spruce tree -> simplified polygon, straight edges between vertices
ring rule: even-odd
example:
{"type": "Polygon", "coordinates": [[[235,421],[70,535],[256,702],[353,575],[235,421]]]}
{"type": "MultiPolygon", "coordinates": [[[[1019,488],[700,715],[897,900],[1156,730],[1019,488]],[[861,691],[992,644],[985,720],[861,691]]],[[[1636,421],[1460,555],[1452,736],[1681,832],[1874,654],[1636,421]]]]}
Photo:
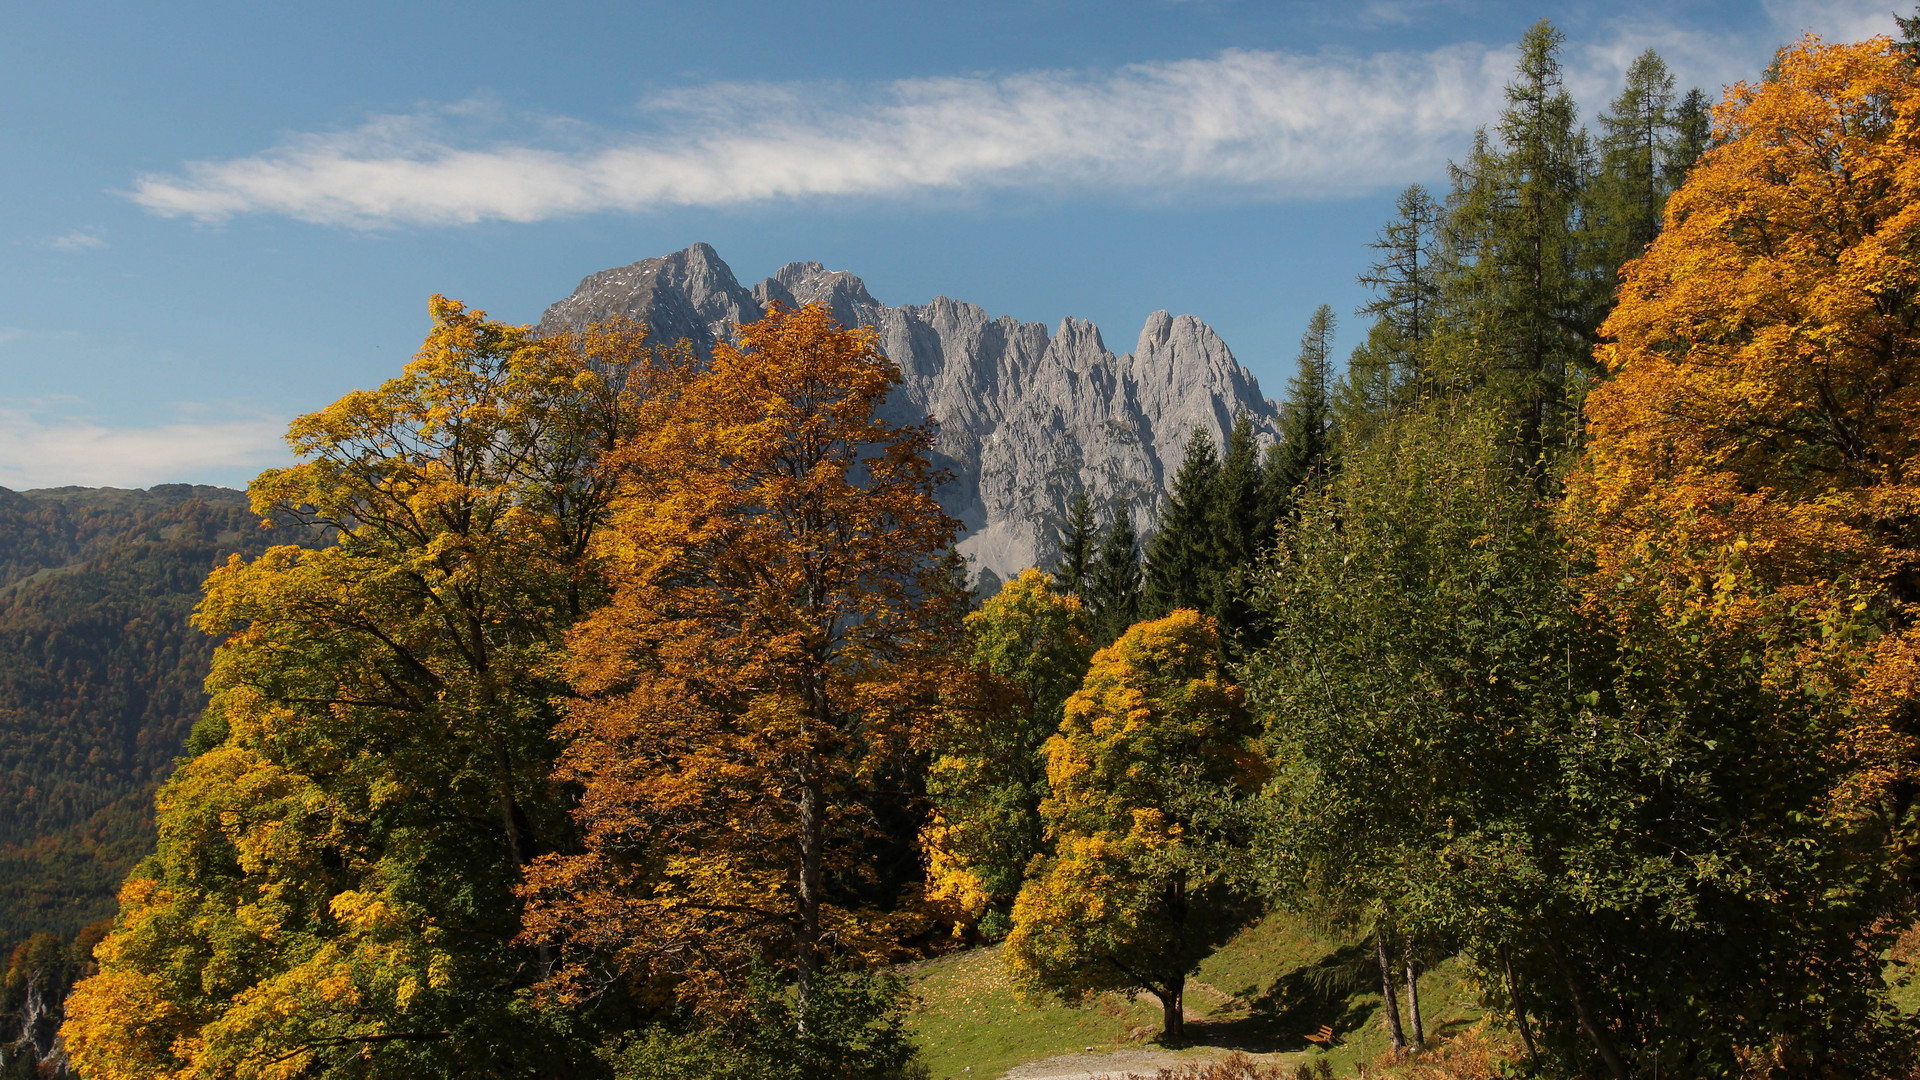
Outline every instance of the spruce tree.
{"type": "Polygon", "coordinates": [[[1261,510],[1261,461],[1251,418],[1243,412],[1236,416],[1216,481],[1216,489],[1212,504],[1217,567],[1226,572],[1251,562],[1262,548],[1271,532],[1271,523],[1263,521],[1261,510]]]}
{"type": "Polygon", "coordinates": [[[1649,48],[1630,65],[1622,92],[1601,115],[1600,171],[1591,188],[1587,230],[1594,243],[1596,284],[1610,300],[1621,265],[1640,255],[1658,232],[1669,188],[1664,163],[1673,140],[1673,78],[1658,54],[1649,48]]]}
{"type": "Polygon", "coordinates": [[[1055,569],[1058,591],[1079,595],[1085,590],[1097,545],[1097,527],[1090,499],[1083,487],[1069,506],[1068,516],[1060,540],[1061,553],[1055,569]]]}
{"type": "Polygon", "coordinates": [[[1267,548],[1273,535],[1273,522],[1263,519],[1263,481],[1260,456],[1251,419],[1243,412],[1236,419],[1216,482],[1212,508],[1215,560],[1206,609],[1218,620],[1220,639],[1233,655],[1250,623],[1250,612],[1244,596],[1245,583],[1256,558],[1267,548]]]}
{"type": "Polygon", "coordinates": [[[1685,182],[1687,175],[1699,158],[1712,144],[1712,121],[1710,100],[1702,89],[1696,87],[1689,90],[1675,107],[1673,117],[1674,137],[1664,166],[1668,190],[1676,190],[1685,182]]]}
{"type": "Polygon", "coordinates": [[[1149,545],[1143,599],[1147,617],[1158,617],[1178,608],[1209,609],[1218,558],[1213,505],[1221,466],[1213,439],[1205,428],[1196,428],[1191,436],[1158,530],[1149,545]]]}
{"type": "Polygon", "coordinates": [[[1301,342],[1296,376],[1290,381],[1287,400],[1282,411],[1281,441],[1268,453],[1262,479],[1261,518],[1272,523],[1291,515],[1298,489],[1326,471],[1329,456],[1330,428],[1329,376],[1335,319],[1331,307],[1323,304],[1317,309],[1301,342]]]}
{"type": "Polygon", "coordinates": [[[1089,609],[1091,629],[1097,645],[1104,646],[1115,640],[1138,619],[1141,597],[1140,552],[1128,505],[1123,501],[1118,504],[1112,524],[1091,567],[1087,590],[1083,595],[1089,609]]]}

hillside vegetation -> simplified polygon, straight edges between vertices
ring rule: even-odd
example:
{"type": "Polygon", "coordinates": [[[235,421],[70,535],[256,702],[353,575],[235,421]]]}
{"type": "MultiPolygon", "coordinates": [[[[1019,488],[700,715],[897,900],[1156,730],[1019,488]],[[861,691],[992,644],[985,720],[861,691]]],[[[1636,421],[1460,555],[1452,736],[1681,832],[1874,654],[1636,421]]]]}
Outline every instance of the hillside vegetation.
{"type": "Polygon", "coordinates": [[[114,912],[114,894],[127,871],[154,848],[152,793],[185,750],[188,732],[207,700],[202,686],[217,642],[188,625],[207,574],[234,553],[249,558],[296,533],[261,529],[242,492],[202,486],[164,485],[148,490],[62,488],[19,492],[0,489],[0,943],[11,945],[39,932],[67,935],[114,912]]]}

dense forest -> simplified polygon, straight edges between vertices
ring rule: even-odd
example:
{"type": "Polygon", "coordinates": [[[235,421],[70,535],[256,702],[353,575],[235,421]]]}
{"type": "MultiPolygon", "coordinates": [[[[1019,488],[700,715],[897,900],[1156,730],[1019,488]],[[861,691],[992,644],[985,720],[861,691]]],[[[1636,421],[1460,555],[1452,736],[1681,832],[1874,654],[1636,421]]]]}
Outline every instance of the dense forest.
{"type": "Polygon", "coordinates": [[[207,572],[235,552],[249,558],[292,537],[263,530],[239,491],[164,484],[151,490],[53,489],[18,493],[0,489],[0,806],[0,943],[10,947],[36,932],[70,935],[89,922],[112,915],[119,880],[153,845],[152,792],[170,772],[206,699],[202,686],[216,642],[187,624],[207,572]]]}
{"type": "MultiPolygon", "coordinates": [[[[96,718],[23,747],[7,795],[43,830],[83,828],[160,777],[153,853],[128,873],[111,930],[93,949],[43,936],[15,950],[7,1006],[45,1028],[44,986],[75,984],[60,1031],[83,1077],[511,1076],[829,1080],[926,1076],[909,1031],[909,960],[988,947],[1028,1001],[1152,1000],[1166,1046],[1184,1042],[1193,974],[1226,940],[1269,912],[1288,911],[1343,939],[1341,978],[1376,979],[1391,1068],[1413,1076],[1898,1077],[1920,1070],[1920,1019],[1900,1005],[1916,914],[1920,508],[1920,16],[1903,41],[1801,42],[1713,107],[1645,53],[1589,131],[1561,82],[1559,32],[1542,22],[1522,40],[1503,111],[1453,165],[1447,191],[1408,188],[1376,240],[1364,342],[1338,370],[1328,308],[1306,328],[1277,443],[1196,433],[1144,543],[1123,508],[1076,502],[1051,565],[976,596],[935,493],[931,429],[878,418],[898,368],[820,305],[774,309],[707,360],[620,323],[545,337],[436,296],[424,347],[399,376],[293,422],[297,464],[257,478],[247,510],[203,500],[143,520],[78,572],[80,525],[50,526],[19,544],[4,626],[136,625],[136,610],[91,615],[85,582],[140,578],[175,621],[124,635],[9,630],[8,692],[96,718]],[[204,700],[185,682],[161,712],[115,672],[206,657],[177,627],[187,611],[213,651],[204,700]],[[1419,974],[1443,963],[1459,971],[1486,1015],[1472,1032],[1426,1031],[1419,974]],[[196,607],[189,581],[254,517],[280,531],[207,576],[196,607]],[[177,769],[182,724],[205,701],[177,769]]],[[[1281,1075],[1242,1058],[1236,1078],[1281,1075]]]]}

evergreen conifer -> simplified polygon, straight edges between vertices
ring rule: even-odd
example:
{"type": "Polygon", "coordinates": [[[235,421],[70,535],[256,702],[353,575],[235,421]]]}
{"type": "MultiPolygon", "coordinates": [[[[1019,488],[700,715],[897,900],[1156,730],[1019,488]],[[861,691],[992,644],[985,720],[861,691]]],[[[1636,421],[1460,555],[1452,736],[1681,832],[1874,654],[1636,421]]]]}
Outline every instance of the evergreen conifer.
{"type": "Polygon", "coordinates": [[[1097,645],[1103,646],[1115,640],[1138,619],[1141,600],[1140,552],[1128,505],[1123,501],[1117,505],[1114,520],[1092,565],[1084,599],[1088,605],[1092,633],[1097,645]]]}
{"type": "Polygon", "coordinates": [[[1097,527],[1089,496],[1083,487],[1070,505],[1068,516],[1060,541],[1061,552],[1055,571],[1059,591],[1079,595],[1086,587],[1098,542],[1097,527]]]}
{"type": "Polygon", "coordinates": [[[1287,400],[1283,409],[1280,442],[1268,453],[1262,478],[1261,519],[1272,522],[1291,515],[1297,490],[1326,469],[1329,455],[1330,429],[1329,385],[1330,359],[1335,320],[1331,307],[1323,304],[1317,309],[1301,342],[1296,376],[1290,381],[1287,400]]]}
{"type": "Polygon", "coordinates": [[[1143,605],[1149,617],[1158,617],[1178,608],[1207,609],[1218,562],[1214,506],[1221,465],[1212,437],[1205,428],[1196,427],[1188,442],[1185,457],[1176,477],[1160,527],[1149,545],[1143,605]]]}

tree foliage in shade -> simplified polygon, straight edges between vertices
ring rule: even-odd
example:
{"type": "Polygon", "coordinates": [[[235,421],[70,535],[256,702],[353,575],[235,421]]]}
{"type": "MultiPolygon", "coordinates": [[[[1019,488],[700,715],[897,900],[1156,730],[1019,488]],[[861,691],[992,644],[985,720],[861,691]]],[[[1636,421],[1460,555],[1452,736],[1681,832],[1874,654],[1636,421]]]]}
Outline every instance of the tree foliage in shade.
{"type": "Polygon", "coordinates": [[[250,489],[256,513],[329,528],[338,542],[315,551],[276,546],[250,562],[236,558],[209,578],[195,624],[228,640],[216,652],[209,707],[191,739],[197,752],[159,794],[159,850],[126,881],[113,933],[95,950],[102,970],[75,989],[63,1031],[76,1065],[89,1077],[340,1075],[372,1076],[567,1071],[587,1058],[576,1028],[532,1009],[528,993],[542,965],[538,950],[514,944],[521,908],[512,891],[525,859],[571,842],[562,788],[553,781],[556,657],[565,626],[600,601],[592,548],[614,491],[601,454],[631,432],[636,379],[651,367],[638,333],[618,330],[539,339],[436,296],[431,335],[401,376],[294,421],[288,438],[301,464],[263,474],[250,489]]]}
{"type": "Polygon", "coordinates": [[[835,957],[884,962],[921,913],[894,906],[875,869],[887,839],[878,825],[892,779],[931,723],[942,669],[964,608],[946,587],[942,559],[956,528],[932,496],[942,477],[929,463],[931,426],[894,426],[875,413],[901,376],[867,331],[841,329],[817,303],[742,326],[740,347],[718,346],[711,364],[651,402],[641,435],[621,456],[623,502],[603,545],[613,598],[572,632],[567,670],[577,697],[563,731],[571,738],[557,779],[578,786],[583,852],[543,856],[528,875],[526,938],[561,950],[546,991],[562,1004],[585,1004],[613,982],[668,993],[707,1018],[726,1018],[754,964],[768,964],[795,980],[795,1021],[804,1029],[816,977],[835,957]]]}
{"type": "Polygon", "coordinates": [[[1093,651],[1083,607],[1075,596],[1054,591],[1052,580],[1038,570],[1027,570],[965,618],[968,668],[956,673],[942,721],[928,741],[936,756],[928,768],[927,787],[935,810],[922,838],[928,861],[928,898],[964,920],[974,920],[990,939],[1005,936],[1011,910],[1029,862],[1047,848],[1039,809],[1048,792],[1042,746],[1059,728],[1065,701],[1079,686],[1093,651]]]}
{"type": "Polygon", "coordinates": [[[1260,786],[1268,766],[1255,742],[1257,727],[1244,708],[1240,691],[1223,676],[1214,621],[1192,610],[1178,610],[1162,619],[1133,626],[1118,642],[1095,655],[1082,687],[1068,700],[1061,729],[1046,745],[1049,796],[1040,809],[1056,850],[1034,869],[1016,901],[1006,957],[1017,988],[1030,997],[1050,994],[1074,1002],[1097,990],[1152,991],[1163,1004],[1167,1040],[1183,1039],[1181,1002],[1187,976],[1231,928],[1236,909],[1223,892],[1223,860],[1235,806],[1260,786]]]}

